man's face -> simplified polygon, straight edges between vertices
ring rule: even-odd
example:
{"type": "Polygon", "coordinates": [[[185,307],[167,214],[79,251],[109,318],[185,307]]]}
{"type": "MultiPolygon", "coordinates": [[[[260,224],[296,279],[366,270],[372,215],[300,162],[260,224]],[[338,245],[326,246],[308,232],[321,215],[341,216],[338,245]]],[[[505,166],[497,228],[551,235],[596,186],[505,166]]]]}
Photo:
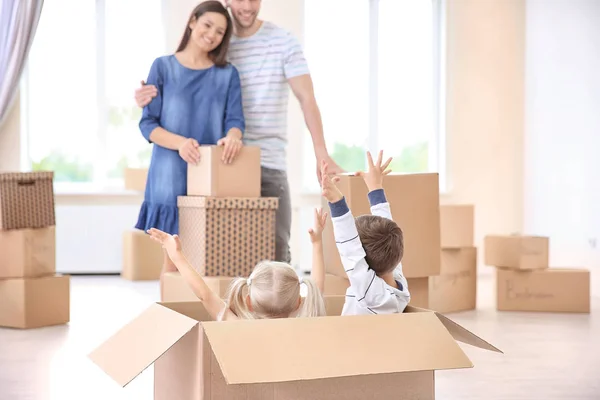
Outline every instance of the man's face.
{"type": "Polygon", "coordinates": [[[232,16],[236,23],[238,25],[244,28],[250,28],[254,23],[259,13],[261,4],[261,0],[228,0],[228,4],[231,10],[232,16]]]}

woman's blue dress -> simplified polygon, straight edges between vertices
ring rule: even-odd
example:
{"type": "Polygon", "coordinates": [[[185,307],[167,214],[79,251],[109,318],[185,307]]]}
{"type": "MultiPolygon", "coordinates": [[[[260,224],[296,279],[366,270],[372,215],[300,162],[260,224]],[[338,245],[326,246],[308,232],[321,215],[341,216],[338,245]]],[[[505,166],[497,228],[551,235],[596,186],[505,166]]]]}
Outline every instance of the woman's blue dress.
{"type": "MultiPolygon", "coordinates": [[[[207,69],[197,70],[185,67],[172,55],[157,58],[153,63],[146,83],[157,86],[158,95],[144,108],[139,126],[143,136],[150,142],[150,134],[157,127],[161,127],[172,133],[195,139],[202,145],[213,145],[232,128],[238,128],[244,133],[245,123],[242,107],[241,90],[239,74],[236,68],[230,64],[224,67],[213,66],[207,69]]],[[[187,194],[187,164],[176,151],[154,144],[146,185],[144,202],[141,207],[136,228],[144,231],[153,227],[171,234],[177,234],[179,229],[178,218],[177,197],[187,194]]]]}

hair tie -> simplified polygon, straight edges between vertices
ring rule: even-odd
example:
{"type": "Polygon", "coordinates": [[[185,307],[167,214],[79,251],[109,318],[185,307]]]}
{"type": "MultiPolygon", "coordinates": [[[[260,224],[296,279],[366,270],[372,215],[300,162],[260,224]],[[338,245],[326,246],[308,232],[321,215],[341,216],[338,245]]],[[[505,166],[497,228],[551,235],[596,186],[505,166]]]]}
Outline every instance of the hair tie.
{"type": "Polygon", "coordinates": [[[304,283],[303,277],[302,276],[298,276],[299,278],[299,284],[302,285],[300,284],[304,283]]]}
{"type": "Polygon", "coordinates": [[[246,283],[249,287],[250,286],[252,281],[253,280],[249,277],[248,279],[247,277],[246,283]]]}

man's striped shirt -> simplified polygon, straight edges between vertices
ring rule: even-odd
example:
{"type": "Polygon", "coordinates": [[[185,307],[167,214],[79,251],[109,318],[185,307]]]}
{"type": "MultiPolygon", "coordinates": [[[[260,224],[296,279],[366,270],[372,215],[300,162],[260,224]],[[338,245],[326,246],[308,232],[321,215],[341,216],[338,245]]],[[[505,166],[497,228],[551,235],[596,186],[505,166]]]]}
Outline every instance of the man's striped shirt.
{"type": "Polygon", "coordinates": [[[246,145],[259,146],[261,150],[261,163],[263,167],[281,170],[286,170],[287,124],[287,110],[289,91],[288,79],[310,73],[299,41],[291,33],[265,20],[258,31],[252,36],[245,38],[232,36],[228,56],[229,61],[238,69],[241,80],[243,109],[246,122],[244,141],[246,145]]]}

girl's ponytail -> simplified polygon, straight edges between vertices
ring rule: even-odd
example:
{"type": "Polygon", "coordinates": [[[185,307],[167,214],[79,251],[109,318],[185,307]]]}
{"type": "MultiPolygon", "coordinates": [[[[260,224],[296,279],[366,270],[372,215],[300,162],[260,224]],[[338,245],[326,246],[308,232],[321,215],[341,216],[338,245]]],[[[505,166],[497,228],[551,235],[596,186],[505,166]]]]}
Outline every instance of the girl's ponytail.
{"type": "Polygon", "coordinates": [[[242,277],[237,277],[231,282],[227,295],[226,304],[218,319],[220,321],[222,320],[225,310],[230,309],[235,315],[241,319],[254,319],[254,315],[248,308],[246,298],[247,290],[245,291],[248,287],[248,282],[246,278],[242,277]]]}
{"type": "Polygon", "coordinates": [[[300,277],[300,282],[306,284],[307,289],[307,293],[305,298],[302,302],[299,312],[297,314],[298,317],[312,317],[325,316],[326,314],[324,300],[320,291],[316,284],[312,279],[308,278],[304,278],[300,277]]]}

